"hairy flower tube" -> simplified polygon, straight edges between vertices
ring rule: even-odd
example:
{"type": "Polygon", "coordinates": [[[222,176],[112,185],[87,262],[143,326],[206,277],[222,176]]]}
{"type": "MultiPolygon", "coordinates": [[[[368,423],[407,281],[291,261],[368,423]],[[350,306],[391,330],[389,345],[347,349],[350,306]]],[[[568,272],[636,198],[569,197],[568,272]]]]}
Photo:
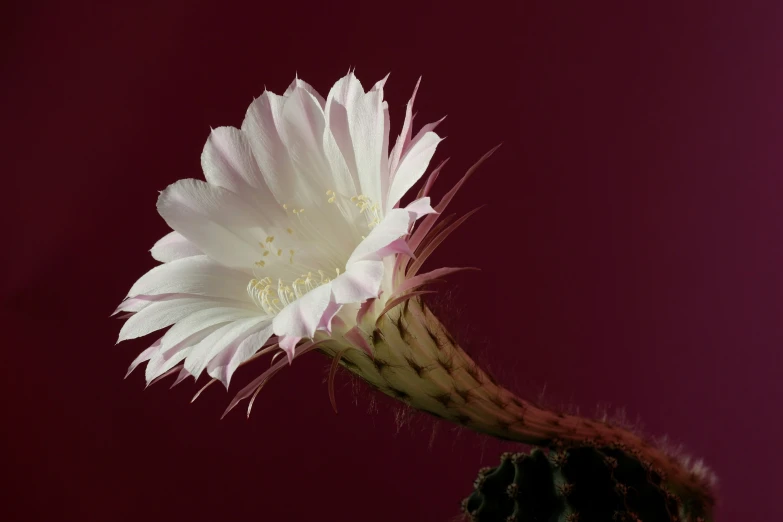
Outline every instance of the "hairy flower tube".
{"type": "Polygon", "coordinates": [[[692,465],[631,432],[613,424],[541,409],[498,384],[465,353],[422,300],[424,285],[461,269],[450,267],[419,273],[425,260],[469,215],[439,219],[462,184],[494,150],[486,154],[433,208],[428,195],[443,165],[431,171],[416,198],[403,207],[399,202],[425,173],[441,139],[434,131],[439,121],[425,125],[414,135],[412,129],[414,93],[407,106],[401,133],[389,151],[389,110],[383,98],[384,78],[366,91],[352,72],[336,82],[325,98],[299,78],[280,96],[267,91],[251,103],[241,127],[214,128],[201,153],[205,181],[185,178],[169,186],[159,195],[157,210],[172,230],[151,248],[152,256],[161,263],[138,279],[116,311],[127,313],[118,342],[169,329],[131,363],[128,374],[145,361],[147,384],[176,373],[176,383],[205,374],[228,388],[237,368],[260,355],[272,354],[272,366],[237,393],[225,413],[249,398],[248,415],[256,394],[274,374],[308,352],[317,351],[331,357],[329,392],[334,406],[333,376],[340,364],[376,389],[420,410],[495,437],[543,446],[594,443],[622,444],[652,470],[665,474],[671,489],[682,497],[711,505],[711,475],[699,461],[692,465]]]}

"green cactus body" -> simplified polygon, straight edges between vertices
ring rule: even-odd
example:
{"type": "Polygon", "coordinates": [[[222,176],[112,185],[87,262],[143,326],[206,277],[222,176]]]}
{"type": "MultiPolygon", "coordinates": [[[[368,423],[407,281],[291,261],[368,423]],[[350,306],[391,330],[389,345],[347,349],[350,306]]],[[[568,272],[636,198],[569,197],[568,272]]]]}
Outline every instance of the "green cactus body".
{"type": "Polygon", "coordinates": [[[537,448],[529,454],[504,454],[498,467],[481,469],[474,485],[474,492],[463,501],[463,511],[470,522],[702,522],[705,507],[685,503],[667,488],[661,476],[616,446],[591,447],[583,446],[550,451],[549,455],[537,448]]]}

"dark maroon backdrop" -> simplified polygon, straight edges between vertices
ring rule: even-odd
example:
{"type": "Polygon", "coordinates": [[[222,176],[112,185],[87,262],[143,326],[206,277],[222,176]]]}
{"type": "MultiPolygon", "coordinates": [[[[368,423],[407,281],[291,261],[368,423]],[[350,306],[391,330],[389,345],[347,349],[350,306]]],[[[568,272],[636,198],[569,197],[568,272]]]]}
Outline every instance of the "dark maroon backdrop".
{"type": "MultiPolygon", "coordinates": [[[[719,521],[771,519],[779,487],[781,422],[781,299],[783,295],[783,112],[781,76],[783,19],[779,2],[615,2],[596,7],[595,2],[419,3],[225,2],[25,2],[3,14],[2,112],[5,189],[3,296],[3,508],[13,520],[234,520],[447,521],[469,490],[478,466],[494,464],[503,445],[439,425],[417,419],[397,430],[393,402],[381,399],[374,414],[364,392],[355,405],[347,378],[339,378],[339,416],[331,411],[324,382],[326,361],[316,355],[299,360],[264,389],[248,422],[240,412],[218,420],[230,396],[216,386],[191,406],[195,385],[144,387],[142,370],[123,381],[125,369],[147,340],[113,346],[121,323],[107,317],[138,276],[155,264],[146,251],[167,229],[154,210],[157,192],[179,178],[200,176],[199,156],[210,127],[240,124],[248,103],[265,88],[281,93],[297,73],[324,93],[352,65],[366,86],[392,72],[387,87],[395,135],[415,80],[422,74],[417,124],[448,114],[437,159],[451,157],[437,196],[485,151],[501,141],[505,144],[453,204],[459,213],[488,202],[429,262],[429,266],[472,265],[483,271],[451,278],[460,315],[448,317],[465,343],[476,348],[509,386],[533,395],[546,386],[545,400],[593,413],[598,403],[622,407],[654,434],[666,434],[709,463],[721,478],[719,521]]],[[[242,371],[240,383],[257,373],[263,364],[242,371]]]]}

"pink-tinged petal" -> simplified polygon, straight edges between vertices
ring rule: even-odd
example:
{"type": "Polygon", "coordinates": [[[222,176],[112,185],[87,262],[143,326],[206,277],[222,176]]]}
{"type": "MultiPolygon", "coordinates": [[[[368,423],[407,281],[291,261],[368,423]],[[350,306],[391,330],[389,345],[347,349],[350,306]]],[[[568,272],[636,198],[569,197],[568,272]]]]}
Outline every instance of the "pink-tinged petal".
{"type": "Polygon", "coordinates": [[[154,354],[161,348],[161,339],[159,339],[149,347],[139,354],[132,362],[129,367],[125,376],[126,379],[135,369],[138,365],[151,359],[154,354]]]}
{"type": "Polygon", "coordinates": [[[228,267],[244,269],[256,262],[260,253],[257,239],[267,236],[263,225],[269,221],[260,210],[250,205],[240,196],[226,189],[193,179],[183,179],[171,185],[160,194],[157,205],[158,211],[170,227],[184,236],[211,258],[228,267]]]}
{"type": "Polygon", "coordinates": [[[457,219],[454,223],[447,227],[434,238],[423,250],[416,260],[411,265],[406,274],[409,278],[415,276],[423,264],[436,248],[457,228],[465,221],[482,207],[478,207],[467,214],[457,219]]]}
{"type": "Polygon", "coordinates": [[[403,236],[407,235],[412,223],[421,216],[434,211],[429,205],[429,198],[423,198],[413,202],[404,209],[391,209],[379,224],[373,228],[364,240],[357,246],[346,264],[349,269],[352,264],[362,260],[376,260],[380,259],[379,253],[383,255],[383,250],[403,236]]]}
{"type": "Polygon", "coordinates": [[[197,380],[210,361],[237,340],[243,338],[246,333],[266,319],[255,316],[245,319],[241,319],[233,322],[217,330],[208,336],[192,349],[186,358],[184,366],[197,380]]]}
{"type": "Polygon", "coordinates": [[[436,281],[439,277],[444,277],[452,273],[465,270],[479,270],[478,268],[466,267],[442,267],[426,273],[417,275],[406,280],[396,289],[395,296],[400,295],[429,283],[436,281]]]}
{"type": "Polygon", "coordinates": [[[421,177],[428,168],[430,161],[436,150],[437,146],[443,139],[433,132],[429,132],[422,137],[422,139],[412,146],[409,152],[403,157],[395,174],[394,179],[391,185],[386,203],[387,208],[393,207],[421,177]]]}
{"type": "MultiPolygon", "coordinates": [[[[272,377],[286,365],[287,360],[281,360],[264,372],[236,394],[223,414],[221,419],[225,417],[237,404],[243,400],[252,396],[272,377]]],[[[327,341],[321,341],[313,343],[306,343],[298,347],[295,351],[294,358],[299,357],[315,349],[327,341]]]]}
{"type": "Polygon", "coordinates": [[[415,257],[413,252],[410,248],[407,242],[404,238],[399,238],[391,243],[385,247],[377,251],[378,258],[383,258],[389,255],[396,254],[401,254],[406,255],[411,257],[415,257]]]}
{"type": "Polygon", "coordinates": [[[430,197],[423,197],[412,202],[403,209],[410,213],[413,221],[415,221],[429,214],[438,212],[430,206],[430,197]]]}
{"type": "Polygon", "coordinates": [[[469,179],[482,163],[490,157],[500,146],[500,144],[486,153],[472,166],[468,170],[454,187],[446,193],[435,208],[437,214],[426,217],[416,229],[412,235],[409,242],[412,249],[415,251],[423,239],[432,228],[438,218],[445,210],[450,202],[465,182],[469,179]]]}
{"type": "Polygon", "coordinates": [[[404,151],[410,141],[412,135],[413,105],[421,80],[421,76],[417,81],[415,88],[406,108],[406,113],[401,132],[390,155],[389,172],[390,170],[390,180],[393,180],[404,151]]]}
{"type": "Polygon", "coordinates": [[[417,199],[423,198],[428,196],[434,184],[443,168],[449,160],[449,158],[446,158],[430,173],[424,185],[417,196],[417,199]]]}
{"type": "Polygon", "coordinates": [[[297,183],[297,177],[288,151],[281,138],[279,129],[282,124],[282,113],[285,102],[285,98],[266,91],[253,102],[248,109],[241,127],[247,138],[264,179],[278,203],[283,204],[295,202],[297,183]]]}
{"type": "Polygon", "coordinates": [[[332,333],[332,321],[335,316],[342,309],[342,305],[334,301],[330,301],[325,312],[324,313],[318,326],[317,329],[318,330],[326,331],[330,336],[332,333]]]}
{"type": "Polygon", "coordinates": [[[150,251],[153,258],[158,261],[165,263],[184,258],[203,254],[203,252],[195,245],[175,230],[157,241],[150,251]]]}
{"type": "Polygon", "coordinates": [[[361,304],[356,316],[356,323],[361,324],[364,318],[370,311],[373,307],[377,301],[377,299],[369,299],[361,304]]]}
{"type": "Polygon", "coordinates": [[[300,298],[292,302],[281,310],[275,317],[273,321],[273,330],[275,334],[281,337],[280,343],[282,348],[284,343],[283,336],[304,338],[313,336],[327,310],[331,297],[331,285],[327,283],[312,290],[300,298]]]}
{"type": "Polygon", "coordinates": [[[251,302],[247,294],[248,275],[239,271],[233,270],[219,264],[207,256],[193,256],[157,266],[146,273],[133,285],[127,296],[131,297],[179,293],[233,299],[246,302],[251,302]]]}
{"type": "Polygon", "coordinates": [[[378,296],[384,273],[384,263],[379,260],[362,260],[350,264],[345,272],[333,280],[331,283],[334,300],[337,304],[361,303],[370,298],[374,298],[378,296]]]}
{"type": "Polygon", "coordinates": [[[266,226],[284,217],[284,211],[277,203],[265,180],[259,168],[246,134],[241,130],[231,127],[220,127],[211,131],[210,136],[204,147],[201,158],[202,167],[206,181],[212,185],[222,187],[244,198],[252,204],[264,209],[264,214],[269,219],[262,223],[266,226]]]}
{"type": "Polygon", "coordinates": [[[380,323],[381,319],[392,309],[399,304],[412,298],[418,296],[431,293],[437,293],[433,291],[414,291],[407,294],[400,296],[389,301],[381,312],[376,320],[376,326],[380,323]]]}
{"type": "Polygon", "coordinates": [[[173,324],[196,312],[209,309],[230,306],[236,308],[245,308],[250,311],[254,310],[253,305],[234,301],[211,299],[189,296],[176,299],[164,300],[152,303],[128,319],[123,326],[119,335],[118,342],[143,336],[173,324]]]}
{"type": "Polygon", "coordinates": [[[356,248],[350,257],[346,265],[348,269],[354,263],[370,257],[377,258],[376,253],[383,248],[387,246],[408,233],[408,230],[411,223],[411,217],[410,213],[403,209],[391,209],[386,215],[380,223],[372,229],[366,237],[356,248]]]}
{"type": "Polygon", "coordinates": [[[353,326],[343,337],[350,342],[354,347],[364,352],[374,360],[374,354],[372,348],[363,332],[357,326],[353,326]]]}
{"type": "Polygon", "coordinates": [[[271,322],[272,321],[268,320],[248,330],[245,335],[227,347],[209,362],[207,366],[207,371],[210,376],[219,380],[228,388],[232,377],[237,368],[256,354],[264,345],[273,334],[271,322]]]}

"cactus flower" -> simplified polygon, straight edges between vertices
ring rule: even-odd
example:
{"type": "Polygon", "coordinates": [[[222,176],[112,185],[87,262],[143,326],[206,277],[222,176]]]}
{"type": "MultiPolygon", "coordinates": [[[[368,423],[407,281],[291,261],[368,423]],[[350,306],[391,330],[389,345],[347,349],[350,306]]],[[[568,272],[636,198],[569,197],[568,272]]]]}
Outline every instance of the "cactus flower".
{"type": "Polygon", "coordinates": [[[325,99],[298,77],[281,96],[267,91],[252,102],[240,128],[222,127],[212,130],[201,155],[205,181],[185,178],[169,186],[158,197],[157,210],[172,230],[152,247],[151,255],[162,263],[141,276],[116,310],[127,317],[117,342],[171,327],[131,363],[128,374],[145,361],[147,384],[176,373],[176,383],[205,373],[228,388],[237,367],[265,354],[271,355],[272,365],[235,395],[226,412],[248,398],[248,414],[258,391],[276,373],[302,355],[316,350],[330,357],[329,394],[334,407],[333,377],[340,364],[375,388],[419,410],[499,438],[550,447],[572,444],[618,444],[639,458],[644,465],[664,476],[673,493],[711,506],[711,473],[700,463],[679,458],[618,425],[542,409],[500,385],[462,350],[422,300],[423,286],[462,268],[444,267],[420,274],[424,261],[470,214],[439,219],[457,191],[494,149],[486,154],[432,207],[428,194],[443,164],[432,170],[416,197],[402,207],[400,201],[425,173],[441,139],[434,131],[439,122],[425,124],[415,135],[412,131],[414,92],[408,104],[400,135],[389,151],[389,110],[383,96],[384,78],[366,91],[351,72],[333,85],[325,99]]]}

